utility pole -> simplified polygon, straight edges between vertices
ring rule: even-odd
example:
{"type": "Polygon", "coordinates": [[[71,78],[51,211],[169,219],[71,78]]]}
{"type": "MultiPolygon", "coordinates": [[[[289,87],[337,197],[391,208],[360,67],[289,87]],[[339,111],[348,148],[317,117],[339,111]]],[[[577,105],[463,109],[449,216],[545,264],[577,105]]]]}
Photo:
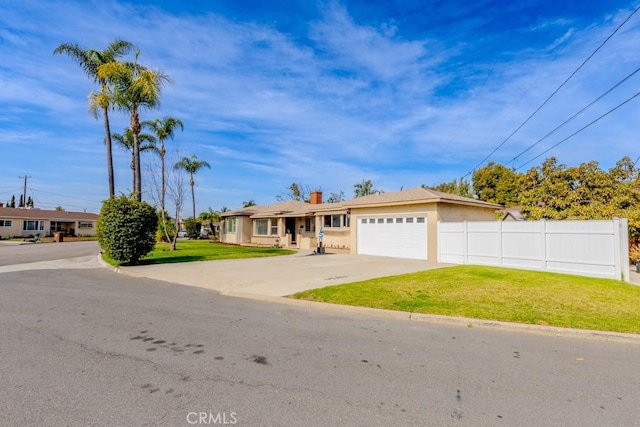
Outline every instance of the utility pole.
{"type": "Polygon", "coordinates": [[[27,204],[26,192],[27,190],[27,179],[32,177],[25,174],[25,176],[19,176],[19,178],[24,178],[23,195],[23,208],[26,208],[27,204]]]}

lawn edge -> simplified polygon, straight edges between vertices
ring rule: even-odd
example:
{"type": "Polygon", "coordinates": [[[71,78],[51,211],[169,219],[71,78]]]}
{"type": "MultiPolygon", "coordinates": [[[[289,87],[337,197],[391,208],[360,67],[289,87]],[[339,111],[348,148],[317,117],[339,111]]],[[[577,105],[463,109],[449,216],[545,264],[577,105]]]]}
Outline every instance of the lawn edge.
{"type": "Polygon", "coordinates": [[[382,318],[452,325],[453,326],[463,326],[470,330],[475,328],[486,329],[495,329],[513,332],[522,332],[569,338],[588,339],[607,342],[627,343],[640,344],[640,334],[567,328],[490,320],[407,312],[367,307],[345,305],[314,301],[296,299],[288,297],[272,296],[230,291],[222,294],[228,296],[282,304],[291,306],[336,312],[350,313],[382,318]]]}

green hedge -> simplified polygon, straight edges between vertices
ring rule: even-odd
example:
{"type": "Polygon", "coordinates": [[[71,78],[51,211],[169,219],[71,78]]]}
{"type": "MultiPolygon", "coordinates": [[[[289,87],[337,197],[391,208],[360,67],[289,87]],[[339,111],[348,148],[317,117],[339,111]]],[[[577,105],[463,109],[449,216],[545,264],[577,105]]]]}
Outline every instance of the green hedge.
{"type": "Polygon", "coordinates": [[[103,202],[97,224],[97,235],[100,246],[109,257],[123,264],[137,264],[139,260],[153,249],[155,244],[155,235],[158,220],[155,208],[144,202],[139,202],[124,195],[117,198],[111,198],[103,202]]]}

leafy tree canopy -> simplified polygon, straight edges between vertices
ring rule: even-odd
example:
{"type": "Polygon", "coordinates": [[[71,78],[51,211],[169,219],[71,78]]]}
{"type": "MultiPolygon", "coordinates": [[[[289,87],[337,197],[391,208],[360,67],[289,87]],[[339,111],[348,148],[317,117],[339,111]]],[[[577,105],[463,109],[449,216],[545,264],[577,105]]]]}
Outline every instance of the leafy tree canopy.
{"type": "Polygon", "coordinates": [[[422,187],[424,188],[438,191],[465,197],[473,197],[473,193],[471,187],[471,183],[463,178],[458,179],[460,180],[454,180],[436,185],[430,187],[423,184],[422,187]]]}
{"type": "Polygon", "coordinates": [[[517,205],[518,203],[520,180],[521,175],[501,164],[490,162],[485,167],[477,169],[473,174],[472,178],[473,182],[473,192],[478,199],[486,202],[500,204],[508,207],[517,205]]]}
{"type": "Polygon", "coordinates": [[[359,183],[354,184],[354,198],[362,197],[373,194],[379,192],[374,186],[371,180],[363,180],[359,183]]]}
{"type": "Polygon", "coordinates": [[[332,192],[326,202],[327,203],[336,203],[340,202],[345,201],[345,196],[343,191],[338,192],[340,193],[336,193],[332,192]]]}

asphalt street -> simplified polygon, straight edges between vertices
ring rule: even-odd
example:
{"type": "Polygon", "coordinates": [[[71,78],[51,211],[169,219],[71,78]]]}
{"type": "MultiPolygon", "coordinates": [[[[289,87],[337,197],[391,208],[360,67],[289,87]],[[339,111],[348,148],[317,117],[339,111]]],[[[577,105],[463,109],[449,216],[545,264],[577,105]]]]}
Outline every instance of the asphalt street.
{"type": "Polygon", "coordinates": [[[640,418],[640,345],[632,342],[614,342],[391,319],[297,307],[224,296],[210,290],[121,275],[100,268],[11,271],[0,275],[0,424],[15,426],[137,425],[183,426],[194,425],[303,426],[338,425],[455,426],[635,426],[640,418]]]}

